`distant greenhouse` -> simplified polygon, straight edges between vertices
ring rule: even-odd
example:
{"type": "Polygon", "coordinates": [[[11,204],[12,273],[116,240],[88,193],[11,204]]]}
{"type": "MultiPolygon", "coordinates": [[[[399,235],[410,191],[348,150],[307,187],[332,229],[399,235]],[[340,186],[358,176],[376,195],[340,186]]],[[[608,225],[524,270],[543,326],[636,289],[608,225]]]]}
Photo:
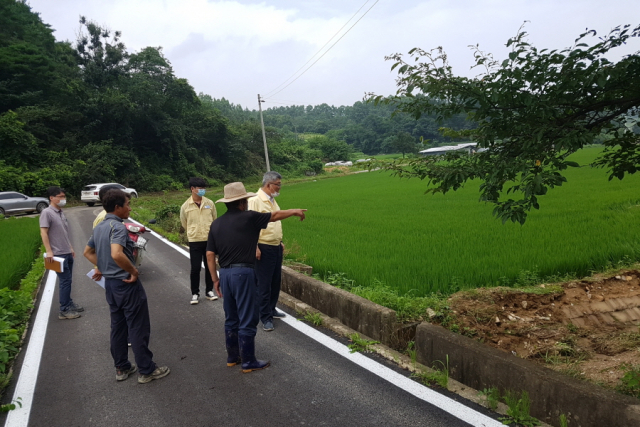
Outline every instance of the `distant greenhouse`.
{"type": "Polygon", "coordinates": [[[447,152],[464,150],[470,154],[478,152],[485,151],[485,149],[476,149],[477,143],[465,143],[452,146],[444,146],[436,147],[420,151],[419,154],[423,156],[440,155],[446,154],[447,152]]]}

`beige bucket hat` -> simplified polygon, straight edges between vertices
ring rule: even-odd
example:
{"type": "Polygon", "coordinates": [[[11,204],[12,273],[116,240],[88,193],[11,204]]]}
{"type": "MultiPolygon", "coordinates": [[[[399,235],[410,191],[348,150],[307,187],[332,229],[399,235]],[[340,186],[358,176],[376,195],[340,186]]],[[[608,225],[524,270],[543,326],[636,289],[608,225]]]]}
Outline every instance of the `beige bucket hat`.
{"type": "Polygon", "coordinates": [[[256,193],[247,193],[245,188],[242,182],[233,182],[225,185],[224,190],[224,197],[216,201],[216,203],[227,203],[251,197],[256,196],[256,193]]]}

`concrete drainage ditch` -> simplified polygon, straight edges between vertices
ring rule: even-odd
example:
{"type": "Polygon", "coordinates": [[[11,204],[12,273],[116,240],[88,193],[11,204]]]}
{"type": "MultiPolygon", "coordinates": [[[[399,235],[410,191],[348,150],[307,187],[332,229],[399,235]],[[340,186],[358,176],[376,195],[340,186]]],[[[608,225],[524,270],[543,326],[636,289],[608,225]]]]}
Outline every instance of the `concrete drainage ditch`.
{"type": "MultiPolygon", "coordinates": [[[[345,325],[345,331],[352,330],[394,349],[404,349],[409,341],[415,341],[416,359],[421,365],[432,366],[434,362],[448,359],[450,378],[476,390],[495,387],[501,390],[527,391],[531,399],[531,414],[542,421],[557,426],[560,414],[567,414],[571,427],[622,427],[640,426],[640,401],[636,399],[560,374],[523,359],[482,344],[470,338],[456,334],[441,327],[424,322],[407,325],[399,324],[394,311],[320,281],[287,267],[283,267],[282,290],[281,302],[298,311],[304,311],[303,306],[307,305],[345,325]]],[[[465,390],[463,386],[454,384],[454,388],[465,390]]],[[[393,359],[401,359],[394,350],[393,359]]],[[[304,268],[309,273],[309,267],[304,268]]]]}

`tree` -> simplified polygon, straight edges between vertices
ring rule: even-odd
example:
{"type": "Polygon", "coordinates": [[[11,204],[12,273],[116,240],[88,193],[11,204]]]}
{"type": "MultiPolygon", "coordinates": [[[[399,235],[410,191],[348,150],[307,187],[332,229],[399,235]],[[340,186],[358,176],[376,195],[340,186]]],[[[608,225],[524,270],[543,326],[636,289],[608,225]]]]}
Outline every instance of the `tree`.
{"type": "Polygon", "coordinates": [[[392,140],[392,146],[397,152],[401,152],[404,159],[405,153],[417,153],[417,147],[416,142],[412,135],[406,132],[398,132],[392,140]]]}
{"type": "Polygon", "coordinates": [[[322,157],[324,161],[328,162],[349,160],[351,153],[351,147],[345,142],[329,138],[325,136],[317,136],[309,139],[309,147],[312,149],[318,149],[322,153],[322,157]]]}
{"type": "Polygon", "coordinates": [[[538,197],[566,181],[562,171],[578,165],[566,158],[600,137],[605,149],[593,165],[609,168],[609,179],[623,177],[640,169],[640,136],[628,127],[628,120],[637,123],[640,110],[640,57],[638,53],[625,56],[616,63],[605,58],[612,50],[640,36],[640,26],[633,29],[627,25],[614,29],[592,46],[584,43],[588,36],[596,36],[596,31],[588,31],[580,35],[573,46],[562,50],[539,50],[526,42],[526,33],[521,29],[506,45],[512,49],[505,61],[499,62],[474,46],[475,65],[486,68],[476,79],[454,76],[442,47],[428,51],[415,48],[409,52],[413,60],[405,60],[400,53],[386,58],[395,62],[392,69],[398,68],[397,93],[388,97],[369,95],[370,102],[394,105],[397,111],[411,113],[416,119],[425,114],[436,115],[440,122],[462,112],[478,127],[458,132],[459,136],[472,137],[484,151],[471,156],[452,155],[417,159],[406,165],[396,163],[385,166],[400,176],[426,178],[431,185],[427,192],[436,193],[460,189],[468,180],[480,179],[480,200],[495,204],[494,214],[503,221],[525,222],[527,214],[532,208],[539,209],[538,197]]]}

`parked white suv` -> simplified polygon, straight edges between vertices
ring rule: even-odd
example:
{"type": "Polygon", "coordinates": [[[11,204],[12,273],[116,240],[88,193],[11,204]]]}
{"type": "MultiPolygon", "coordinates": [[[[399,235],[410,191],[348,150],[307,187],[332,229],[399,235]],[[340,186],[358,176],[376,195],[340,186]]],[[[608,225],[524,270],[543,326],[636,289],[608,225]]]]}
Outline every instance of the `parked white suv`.
{"type": "Polygon", "coordinates": [[[116,187],[122,190],[133,198],[137,198],[138,194],[136,190],[132,188],[128,188],[120,184],[114,183],[102,183],[98,184],[91,184],[84,187],[81,193],[81,201],[86,203],[90,207],[94,206],[99,201],[99,192],[101,188],[107,185],[116,187]]]}

